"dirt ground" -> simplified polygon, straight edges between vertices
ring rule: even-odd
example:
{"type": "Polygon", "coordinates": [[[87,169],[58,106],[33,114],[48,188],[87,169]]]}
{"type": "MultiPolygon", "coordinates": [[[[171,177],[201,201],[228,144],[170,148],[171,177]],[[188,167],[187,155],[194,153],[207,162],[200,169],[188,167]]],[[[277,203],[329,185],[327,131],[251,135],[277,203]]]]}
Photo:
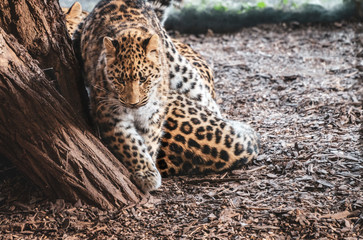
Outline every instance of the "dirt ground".
{"type": "Polygon", "coordinates": [[[363,239],[363,161],[359,130],[362,119],[361,99],[363,92],[363,24],[340,22],[322,25],[318,24],[300,25],[296,23],[288,24],[266,25],[243,29],[236,34],[222,35],[210,33],[198,36],[174,35],[190,44],[210,62],[214,68],[218,101],[226,117],[245,121],[251,124],[261,135],[262,150],[260,156],[251,164],[242,169],[221,175],[164,178],[162,187],[151,194],[152,198],[147,204],[113,211],[102,211],[79,202],[73,205],[62,200],[48,201],[42,193],[10,165],[6,163],[0,163],[0,239],[219,239],[363,239]]]}

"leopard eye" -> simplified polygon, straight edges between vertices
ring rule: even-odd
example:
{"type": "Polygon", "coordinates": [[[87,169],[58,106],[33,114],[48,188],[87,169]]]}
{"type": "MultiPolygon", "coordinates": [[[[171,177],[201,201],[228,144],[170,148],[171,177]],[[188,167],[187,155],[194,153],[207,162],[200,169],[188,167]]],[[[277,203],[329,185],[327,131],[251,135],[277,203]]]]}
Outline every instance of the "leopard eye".
{"type": "Polygon", "coordinates": [[[117,79],[118,83],[119,83],[124,86],[125,86],[125,81],[123,79],[119,78],[117,79]]]}
{"type": "Polygon", "coordinates": [[[141,77],[140,80],[140,84],[144,83],[147,79],[146,77],[141,77]]]}

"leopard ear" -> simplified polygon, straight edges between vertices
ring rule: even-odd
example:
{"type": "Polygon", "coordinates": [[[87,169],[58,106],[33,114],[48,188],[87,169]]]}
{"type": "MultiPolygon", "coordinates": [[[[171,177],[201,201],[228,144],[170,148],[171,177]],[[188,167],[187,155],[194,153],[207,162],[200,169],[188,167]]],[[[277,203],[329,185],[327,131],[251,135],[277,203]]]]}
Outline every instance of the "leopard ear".
{"type": "Polygon", "coordinates": [[[157,58],[158,49],[159,43],[159,36],[156,34],[150,38],[146,40],[145,41],[146,44],[145,49],[146,55],[147,57],[152,59],[157,58]]]}
{"type": "Polygon", "coordinates": [[[118,47],[118,41],[113,39],[109,37],[104,37],[103,40],[103,44],[106,50],[106,56],[109,57],[114,57],[116,56],[116,52],[118,47]]]}
{"type": "Polygon", "coordinates": [[[82,13],[82,7],[80,3],[79,2],[75,2],[70,8],[67,13],[67,15],[69,15],[71,17],[77,17],[81,15],[82,13]]]}

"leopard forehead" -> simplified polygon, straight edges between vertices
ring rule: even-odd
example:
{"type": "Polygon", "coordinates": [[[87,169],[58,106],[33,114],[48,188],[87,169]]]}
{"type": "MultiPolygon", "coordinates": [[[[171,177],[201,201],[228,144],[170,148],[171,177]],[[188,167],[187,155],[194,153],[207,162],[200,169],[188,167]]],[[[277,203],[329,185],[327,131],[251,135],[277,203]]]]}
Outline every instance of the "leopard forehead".
{"type": "Polygon", "coordinates": [[[131,31],[121,35],[112,42],[115,47],[115,55],[113,61],[110,61],[107,67],[109,73],[117,74],[121,75],[118,77],[125,81],[129,80],[133,81],[145,77],[154,77],[158,76],[159,65],[158,63],[147,58],[146,48],[149,42],[152,35],[139,31],[131,31]]]}

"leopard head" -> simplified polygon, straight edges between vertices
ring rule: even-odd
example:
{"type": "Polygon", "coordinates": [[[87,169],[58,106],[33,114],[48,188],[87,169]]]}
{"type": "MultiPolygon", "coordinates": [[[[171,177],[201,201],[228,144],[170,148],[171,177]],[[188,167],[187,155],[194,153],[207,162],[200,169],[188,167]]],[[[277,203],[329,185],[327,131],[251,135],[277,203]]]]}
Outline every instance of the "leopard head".
{"type": "Polygon", "coordinates": [[[108,37],[104,37],[103,42],[105,50],[105,56],[106,60],[105,73],[106,78],[116,92],[119,102],[126,107],[137,108],[146,104],[149,98],[151,89],[160,82],[160,73],[161,65],[159,57],[159,36],[155,34],[150,34],[137,30],[129,30],[115,39],[108,37]]]}

